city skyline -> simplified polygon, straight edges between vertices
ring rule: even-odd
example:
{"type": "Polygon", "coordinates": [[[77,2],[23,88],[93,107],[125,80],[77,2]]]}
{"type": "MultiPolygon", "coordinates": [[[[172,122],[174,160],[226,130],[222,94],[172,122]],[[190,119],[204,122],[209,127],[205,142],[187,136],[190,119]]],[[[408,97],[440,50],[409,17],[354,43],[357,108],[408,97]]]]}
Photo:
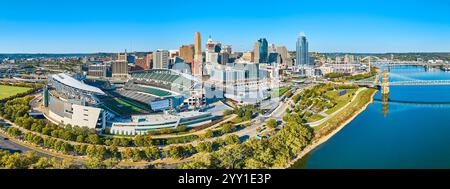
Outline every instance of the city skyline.
{"type": "Polygon", "coordinates": [[[212,36],[216,41],[232,46],[237,51],[251,51],[255,40],[265,38],[272,44],[286,46],[289,51],[294,51],[298,32],[305,32],[310,42],[310,51],[319,52],[346,52],[365,53],[406,52],[450,52],[450,40],[449,11],[450,3],[430,0],[426,2],[415,0],[407,3],[383,1],[367,1],[363,5],[354,0],[317,2],[295,1],[276,2],[268,1],[261,2],[260,6],[255,6],[251,2],[229,1],[228,4],[233,5],[232,13],[210,10],[216,3],[201,4],[173,1],[164,3],[156,2],[132,1],[124,4],[113,1],[96,1],[92,2],[82,1],[75,3],[48,0],[43,3],[24,0],[8,3],[8,9],[0,13],[0,53],[86,53],[130,51],[153,51],[157,49],[177,49],[184,44],[193,44],[192,33],[198,31],[204,36],[212,36]],[[188,15],[182,10],[195,10],[188,15]],[[115,14],[123,10],[125,14],[115,14]],[[298,9],[298,7],[309,7],[304,9],[298,9]],[[153,7],[164,7],[159,10],[153,7]],[[211,14],[205,14],[208,9],[211,14]]]}

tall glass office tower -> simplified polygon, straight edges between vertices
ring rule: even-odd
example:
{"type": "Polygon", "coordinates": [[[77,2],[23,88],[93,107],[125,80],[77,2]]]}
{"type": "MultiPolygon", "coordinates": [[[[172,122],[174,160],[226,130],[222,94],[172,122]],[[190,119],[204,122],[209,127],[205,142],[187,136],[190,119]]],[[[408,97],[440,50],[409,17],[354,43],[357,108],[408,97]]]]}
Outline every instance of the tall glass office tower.
{"type": "Polygon", "coordinates": [[[265,38],[261,38],[261,39],[257,41],[260,43],[259,56],[259,63],[268,63],[268,43],[266,39],[265,38]]]}
{"type": "Polygon", "coordinates": [[[296,49],[296,65],[299,66],[310,65],[310,63],[308,51],[308,42],[304,33],[302,31],[299,36],[297,40],[296,49]]]}

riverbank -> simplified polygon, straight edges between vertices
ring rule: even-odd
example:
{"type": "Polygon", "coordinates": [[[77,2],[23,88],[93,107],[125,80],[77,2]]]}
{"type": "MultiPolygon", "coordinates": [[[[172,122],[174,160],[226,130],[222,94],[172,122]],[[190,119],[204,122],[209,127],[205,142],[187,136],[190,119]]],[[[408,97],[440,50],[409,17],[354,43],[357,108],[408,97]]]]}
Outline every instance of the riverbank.
{"type": "MultiPolygon", "coordinates": [[[[374,101],[373,99],[377,91],[377,90],[366,89],[362,92],[367,92],[365,91],[371,92],[369,100],[366,101],[359,109],[352,113],[350,117],[344,121],[339,123],[339,124],[334,130],[329,133],[318,138],[314,138],[311,144],[306,147],[293,159],[290,162],[285,168],[291,168],[294,164],[305,156],[312,151],[327,141],[331,138],[341,130],[348,124],[352,121],[361,113],[366,110],[369,105],[374,101]]],[[[337,115],[331,119],[333,119],[337,116],[341,116],[338,113],[337,115]]],[[[358,103],[358,101],[354,102],[350,102],[353,103],[358,103]]],[[[342,111],[347,111],[347,109],[346,109],[342,111]]],[[[365,95],[363,94],[358,94],[361,95],[365,95]]]]}

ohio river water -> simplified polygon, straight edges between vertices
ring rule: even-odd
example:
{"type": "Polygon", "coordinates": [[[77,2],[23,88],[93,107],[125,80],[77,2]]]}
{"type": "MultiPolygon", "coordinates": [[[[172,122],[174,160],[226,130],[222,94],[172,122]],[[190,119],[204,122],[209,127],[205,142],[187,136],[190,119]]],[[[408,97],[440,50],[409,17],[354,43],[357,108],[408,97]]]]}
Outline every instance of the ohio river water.
{"type": "MultiPolygon", "coordinates": [[[[320,146],[295,164],[292,168],[323,169],[363,169],[432,168],[450,168],[450,86],[401,86],[391,87],[389,97],[390,101],[406,101],[410,103],[399,103],[391,102],[383,106],[380,93],[375,95],[375,102],[349,124],[325,143],[320,146]],[[448,102],[441,104],[435,102],[448,102]]],[[[442,72],[437,70],[427,71],[422,67],[406,67],[391,68],[390,81],[396,81],[416,79],[423,80],[450,80],[450,72],[442,72]]]]}

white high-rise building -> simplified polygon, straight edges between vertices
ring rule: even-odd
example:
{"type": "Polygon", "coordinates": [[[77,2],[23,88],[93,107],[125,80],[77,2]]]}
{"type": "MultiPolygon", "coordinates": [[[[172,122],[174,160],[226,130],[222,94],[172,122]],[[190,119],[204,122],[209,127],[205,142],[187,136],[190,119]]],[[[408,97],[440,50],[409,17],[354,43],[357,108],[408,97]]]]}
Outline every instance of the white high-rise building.
{"type": "Polygon", "coordinates": [[[219,53],[211,52],[206,52],[206,63],[218,63],[219,55],[219,53]]]}
{"type": "Polygon", "coordinates": [[[169,69],[169,59],[170,61],[169,55],[169,51],[167,50],[158,49],[154,54],[154,69],[169,69]]]}

